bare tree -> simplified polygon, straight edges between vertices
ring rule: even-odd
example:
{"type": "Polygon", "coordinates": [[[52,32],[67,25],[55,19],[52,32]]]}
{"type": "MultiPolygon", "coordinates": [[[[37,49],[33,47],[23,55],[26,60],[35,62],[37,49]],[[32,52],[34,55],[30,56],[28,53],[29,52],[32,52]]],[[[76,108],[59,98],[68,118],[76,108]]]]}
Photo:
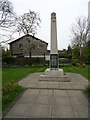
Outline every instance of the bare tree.
{"type": "Polygon", "coordinates": [[[5,27],[5,28],[13,26],[15,22],[15,14],[13,10],[13,7],[11,2],[7,0],[0,0],[0,27],[5,27]]]}
{"type": "Polygon", "coordinates": [[[82,16],[83,17],[79,17],[75,20],[77,21],[73,24],[71,31],[73,36],[72,39],[72,45],[74,45],[75,47],[75,45],[79,47],[80,51],[80,60],[82,60],[82,47],[86,46],[88,41],[89,29],[90,29],[88,23],[88,19],[87,18],[82,16]]]}
{"type": "Polygon", "coordinates": [[[30,12],[26,13],[20,17],[18,18],[18,22],[17,31],[20,33],[28,34],[35,35],[38,27],[40,27],[40,21],[41,23],[40,15],[39,14],[34,12],[34,11],[29,10],[29,11],[30,12]]]}
{"type": "Polygon", "coordinates": [[[8,46],[7,42],[8,43],[7,41],[11,41],[13,37],[12,37],[15,31],[16,19],[16,14],[14,12],[12,3],[8,0],[0,0],[0,41],[1,39],[0,44],[3,46],[4,45],[8,46]]]}

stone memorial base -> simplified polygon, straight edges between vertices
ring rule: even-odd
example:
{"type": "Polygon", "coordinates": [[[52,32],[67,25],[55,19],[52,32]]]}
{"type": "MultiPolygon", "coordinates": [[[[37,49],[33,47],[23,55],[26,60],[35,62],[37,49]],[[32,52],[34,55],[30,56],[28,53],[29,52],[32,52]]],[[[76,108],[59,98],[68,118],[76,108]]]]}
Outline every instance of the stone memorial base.
{"type": "Polygon", "coordinates": [[[54,82],[52,81],[57,82],[57,81],[60,82],[69,82],[70,80],[68,76],[64,74],[64,73],[63,69],[54,70],[46,69],[44,74],[40,76],[40,80],[38,81],[48,81],[52,82],[50,81],[54,82]]]}

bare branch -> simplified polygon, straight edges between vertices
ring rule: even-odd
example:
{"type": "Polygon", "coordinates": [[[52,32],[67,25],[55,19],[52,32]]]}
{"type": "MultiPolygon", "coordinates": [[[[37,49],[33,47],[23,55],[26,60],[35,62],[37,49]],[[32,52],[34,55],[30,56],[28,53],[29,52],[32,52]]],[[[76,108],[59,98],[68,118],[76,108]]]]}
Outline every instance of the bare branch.
{"type": "Polygon", "coordinates": [[[6,28],[11,27],[15,25],[15,14],[13,10],[13,7],[11,2],[7,0],[0,0],[0,27],[5,27],[6,28]]]}
{"type": "Polygon", "coordinates": [[[34,11],[29,10],[29,12],[28,13],[24,13],[24,15],[22,15],[22,16],[18,18],[18,23],[17,30],[19,33],[23,32],[25,34],[29,34],[33,35],[36,34],[37,28],[39,27],[41,26],[39,26],[41,21],[40,16],[39,14],[34,12],[34,11]]]}
{"type": "Polygon", "coordinates": [[[76,19],[76,23],[73,24],[71,32],[72,32],[73,38],[72,40],[74,44],[78,45],[80,47],[85,46],[88,40],[88,36],[89,32],[88,22],[87,18],[82,16],[83,17],[79,17],[76,19]]]}

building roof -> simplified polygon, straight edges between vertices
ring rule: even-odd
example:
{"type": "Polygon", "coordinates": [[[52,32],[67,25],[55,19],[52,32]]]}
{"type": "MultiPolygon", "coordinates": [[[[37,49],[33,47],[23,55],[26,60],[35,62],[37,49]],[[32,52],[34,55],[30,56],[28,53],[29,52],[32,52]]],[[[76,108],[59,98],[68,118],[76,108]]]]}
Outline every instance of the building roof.
{"type": "Polygon", "coordinates": [[[15,43],[13,42],[20,41],[18,40],[25,38],[23,37],[28,37],[29,36],[37,40],[39,40],[39,41],[44,43],[48,45],[48,43],[42,40],[31,35],[27,34],[28,35],[25,35],[9,43],[10,44],[15,43]]]}

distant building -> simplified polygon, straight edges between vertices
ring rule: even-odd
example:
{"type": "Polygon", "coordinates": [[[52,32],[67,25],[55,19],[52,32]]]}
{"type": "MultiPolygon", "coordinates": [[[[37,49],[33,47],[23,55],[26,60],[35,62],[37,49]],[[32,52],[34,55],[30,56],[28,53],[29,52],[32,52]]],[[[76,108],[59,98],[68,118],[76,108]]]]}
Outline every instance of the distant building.
{"type": "Polygon", "coordinates": [[[13,42],[9,43],[10,47],[11,56],[16,57],[29,57],[29,53],[30,55],[29,50],[28,48],[30,48],[29,44],[30,46],[31,44],[31,56],[34,57],[45,57],[47,61],[48,59],[49,61],[49,54],[50,54],[48,50],[47,49],[48,43],[45,42],[33,36],[28,34],[29,35],[26,35],[22,37],[19,37],[21,38],[14,40],[16,41],[11,41],[13,42]]]}

